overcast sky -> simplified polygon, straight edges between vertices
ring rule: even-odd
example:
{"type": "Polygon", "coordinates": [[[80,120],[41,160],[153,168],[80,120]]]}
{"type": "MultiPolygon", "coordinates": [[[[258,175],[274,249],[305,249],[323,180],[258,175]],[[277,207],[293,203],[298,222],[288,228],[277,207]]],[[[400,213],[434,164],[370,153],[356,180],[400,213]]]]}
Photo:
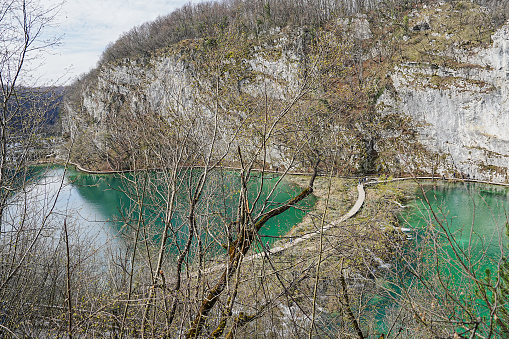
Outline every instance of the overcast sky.
{"type": "MultiPolygon", "coordinates": [[[[60,84],[68,84],[79,75],[88,71],[95,66],[100,56],[108,44],[117,40],[120,35],[134,27],[163,15],[168,14],[174,10],[191,1],[185,0],[68,0],[63,4],[54,27],[46,27],[45,36],[62,36],[62,44],[49,50],[43,67],[38,67],[34,75],[38,79],[37,84],[50,84],[56,81],[60,84]]],[[[52,2],[57,3],[58,0],[42,0],[43,4],[52,2]]]]}

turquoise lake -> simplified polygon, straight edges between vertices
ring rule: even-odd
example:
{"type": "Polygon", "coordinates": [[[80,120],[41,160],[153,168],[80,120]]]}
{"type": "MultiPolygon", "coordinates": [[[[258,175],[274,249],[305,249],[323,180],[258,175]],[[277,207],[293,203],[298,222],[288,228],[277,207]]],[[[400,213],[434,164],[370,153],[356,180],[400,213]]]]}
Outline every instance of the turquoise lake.
{"type": "MultiPolygon", "coordinates": [[[[143,180],[141,176],[132,174],[121,175],[103,174],[87,174],[71,169],[64,173],[64,168],[60,166],[41,167],[34,173],[29,195],[41,209],[41,215],[49,211],[49,207],[56,198],[55,208],[51,214],[50,221],[57,229],[64,219],[82,234],[95,238],[98,245],[119,242],[119,233],[124,232],[130,219],[138,218],[136,212],[137,205],[133,203],[134,181],[139,183],[143,180]],[[135,210],[134,214],[129,212],[135,210]]],[[[206,216],[206,223],[224,222],[223,219],[234,218],[237,206],[236,199],[240,182],[235,172],[217,171],[211,177],[214,184],[207,184],[203,199],[206,203],[201,204],[199,213],[203,220],[206,216]],[[211,210],[217,211],[213,216],[211,210]]],[[[291,208],[282,214],[270,220],[259,233],[274,237],[263,237],[263,241],[271,243],[277,240],[277,236],[284,235],[291,227],[300,222],[310,208],[314,205],[316,198],[312,196],[306,199],[296,208],[291,208]]],[[[253,203],[261,188],[260,202],[265,199],[278,180],[275,175],[267,175],[262,182],[259,177],[251,178],[249,188],[249,201],[253,203]]],[[[296,194],[300,193],[301,189],[292,183],[283,179],[268,201],[265,210],[283,203],[296,194]]],[[[159,221],[158,209],[163,205],[155,199],[147,200],[144,212],[144,222],[150,222],[157,227],[159,221]]],[[[185,218],[186,188],[182,187],[175,214],[172,220],[176,223],[185,218]]],[[[166,194],[162,185],[154,185],[147,188],[151,193],[166,194]]],[[[180,182],[187,184],[193,182],[200,174],[194,172],[180,182]]],[[[185,238],[186,228],[181,236],[185,238]]],[[[155,176],[150,174],[153,182],[155,176]]]]}
{"type": "MultiPolygon", "coordinates": [[[[440,181],[434,184],[428,181],[421,183],[429,204],[425,200],[421,189],[416,190],[414,200],[410,201],[400,216],[400,226],[411,229],[407,233],[410,237],[403,249],[403,253],[391,262],[393,270],[385,283],[386,290],[383,295],[378,296],[369,301],[376,313],[377,331],[385,334],[391,327],[391,322],[386,323],[386,311],[393,312],[403,293],[422,293],[428,297],[431,305],[433,300],[445,300],[447,295],[454,294],[459,304],[468,305],[472,317],[486,317],[488,313],[484,301],[476,297],[475,292],[476,288],[470,273],[466,271],[465,267],[480,280],[485,279],[488,268],[493,278],[498,272],[498,264],[503,255],[507,257],[509,240],[506,234],[506,225],[509,215],[509,188],[505,187],[475,183],[453,183],[440,181]],[[437,284],[439,275],[441,284],[437,284]],[[442,229],[436,219],[442,224],[442,229]]],[[[463,314],[459,307],[449,309],[451,317],[456,316],[461,318],[463,314]],[[454,310],[459,311],[453,316],[454,310]]]]}
{"type": "MultiPolygon", "coordinates": [[[[505,226],[509,219],[509,188],[501,186],[489,185],[477,183],[445,183],[441,182],[436,185],[425,183],[423,187],[432,208],[438,218],[455,241],[457,247],[467,253],[470,246],[470,252],[474,257],[484,253],[491,258],[499,258],[503,252],[507,253],[508,238],[506,234],[505,226]]],[[[438,225],[424,199],[424,196],[420,190],[417,193],[417,197],[403,214],[407,226],[417,229],[423,229],[427,224],[432,219],[434,226],[438,225]]],[[[441,236],[445,236],[445,232],[441,230],[441,236]]]]}

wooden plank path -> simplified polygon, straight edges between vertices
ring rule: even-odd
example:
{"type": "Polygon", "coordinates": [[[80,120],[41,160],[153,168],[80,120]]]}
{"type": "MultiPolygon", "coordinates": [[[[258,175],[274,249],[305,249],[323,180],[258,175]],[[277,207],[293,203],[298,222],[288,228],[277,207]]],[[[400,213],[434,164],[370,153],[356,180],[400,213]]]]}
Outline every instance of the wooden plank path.
{"type": "MultiPolygon", "coordinates": [[[[502,186],[509,186],[509,184],[471,179],[464,178],[450,178],[442,179],[441,177],[433,176],[424,176],[420,177],[406,177],[394,178],[387,180],[381,180],[377,178],[365,178],[368,180],[364,183],[357,184],[358,197],[353,207],[345,214],[341,217],[329,223],[323,227],[323,232],[325,232],[331,228],[335,227],[354,216],[360,210],[364,203],[366,195],[364,188],[364,185],[373,185],[390,182],[412,180],[433,180],[447,182],[472,182],[479,183],[502,186]]],[[[321,233],[319,230],[305,234],[280,246],[271,248],[267,251],[254,254],[247,256],[242,260],[245,262],[249,262],[267,255],[274,255],[290,248],[321,233]]],[[[211,273],[220,269],[226,268],[226,264],[218,264],[204,270],[203,273],[211,273]]]]}
{"type": "MultiPolygon", "coordinates": [[[[317,231],[311,232],[294,239],[280,246],[275,247],[271,248],[266,252],[262,252],[254,254],[247,256],[243,259],[243,262],[247,262],[255,260],[267,255],[273,255],[279,253],[292,247],[321,233],[319,230],[317,231]]],[[[365,193],[364,186],[362,183],[357,186],[358,196],[357,200],[352,208],[345,214],[341,217],[329,223],[323,227],[323,233],[331,228],[336,226],[354,216],[361,208],[364,203],[365,199],[365,193]]],[[[226,264],[218,264],[203,271],[204,274],[212,273],[218,270],[226,268],[226,264]]]]}
{"type": "Polygon", "coordinates": [[[372,179],[373,180],[366,183],[367,184],[374,184],[392,182],[396,181],[417,180],[415,181],[424,180],[429,180],[454,183],[468,182],[485,184],[492,185],[500,186],[509,187],[509,183],[499,182],[488,181],[475,179],[463,178],[449,178],[451,177],[444,178],[437,176],[423,176],[419,177],[404,177],[394,178],[386,180],[372,179]]]}
{"type": "MultiPolygon", "coordinates": [[[[365,193],[364,188],[362,183],[357,186],[358,196],[357,200],[352,208],[345,214],[339,218],[329,223],[323,227],[323,233],[331,228],[336,226],[352,217],[359,211],[363,204],[365,199],[365,193]]],[[[320,230],[316,230],[318,231],[311,232],[297,238],[280,246],[274,247],[267,251],[267,253],[272,255],[281,252],[298,244],[312,237],[320,234],[320,230]]],[[[266,254],[262,252],[244,258],[244,261],[249,261],[260,258],[266,254]]]]}

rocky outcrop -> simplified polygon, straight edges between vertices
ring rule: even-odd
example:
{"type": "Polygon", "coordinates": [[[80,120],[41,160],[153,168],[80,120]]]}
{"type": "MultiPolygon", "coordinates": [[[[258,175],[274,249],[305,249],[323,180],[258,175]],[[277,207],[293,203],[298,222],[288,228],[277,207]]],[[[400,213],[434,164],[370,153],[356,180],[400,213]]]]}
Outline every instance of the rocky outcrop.
{"type": "Polygon", "coordinates": [[[446,162],[441,164],[439,171],[452,175],[452,172],[495,181],[508,181],[509,171],[509,26],[505,25],[492,36],[493,44],[490,48],[467,51],[456,50],[454,56],[459,61],[457,67],[446,67],[425,63],[409,63],[398,66],[391,75],[394,91],[384,93],[379,101],[382,110],[396,110],[426,124],[420,128],[420,137],[423,143],[439,153],[447,155],[446,162]]]}
{"type": "MultiPolygon", "coordinates": [[[[124,59],[116,63],[103,66],[94,80],[81,88],[79,94],[65,104],[66,118],[65,124],[66,132],[75,137],[78,131],[88,133],[87,138],[99,152],[107,147],[105,138],[110,134],[111,122],[119,116],[142,114],[149,111],[156,112],[170,122],[183,116],[189,117],[193,115],[196,124],[203,127],[200,137],[202,144],[206,144],[214,137],[207,135],[214,123],[214,75],[204,71],[200,46],[187,47],[192,55],[181,54],[178,49],[163,51],[157,56],[132,59],[124,59]]],[[[219,102],[220,110],[229,112],[220,118],[220,130],[213,146],[218,149],[232,147],[231,133],[235,132],[235,122],[239,123],[245,113],[228,106],[232,96],[246,94],[253,98],[267,96],[273,99],[283,100],[291,98],[300,88],[303,62],[306,52],[306,37],[308,33],[304,28],[289,32],[274,31],[269,33],[274,39],[265,39],[261,45],[254,37],[242,56],[225,56],[220,62],[224,64],[234,64],[232,68],[222,74],[222,81],[227,81],[228,93],[222,96],[224,100],[219,102]]],[[[280,150],[272,148],[268,150],[268,161],[273,167],[283,166],[285,161],[280,150]]]]}
{"type": "MultiPolygon", "coordinates": [[[[379,110],[394,112],[411,116],[414,120],[425,123],[419,129],[419,140],[430,149],[446,156],[440,164],[432,164],[425,170],[451,175],[455,173],[488,180],[508,181],[509,171],[509,24],[496,31],[492,38],[493,44],[487,48],[467,48],[456,46],[446,52],[449,59],[454,59],[455,63],[440,65],[428,62],[408,62],[398,65],[389,75],[393,86],[378,98],[379,110]]],[[[204,89],[210,82],[193,60],[177,53],[165,53],[151,58],[125,59],[113,65],[104,66],[93,85],[85,86],[80,94],[80,105],[66,105],[68,133],[74,130],[87,130],[97,149],[104,148],[104,139],[107,134],[107,121],[120,112],[129,112],[133,114],[146,110],[157,112],[170,121],[183,112],[196,112],[204,125],[212,116],[208,100],[211,98],[204,89]]],[[[309,33],[304,29],[297,29],[291,32],[274,31],[270,34],[276,38],[252,46],[247,56],[236,60],[242,63],[244,75],[237,78],[236,91],[246,93],[253,97],[267,95],[272,98],[287,99],[299,90],[302,75],[306,70],[306,40],[309,33]]],[[[363,15],[352,19],[338,19],[337,25],[348,28],[348,34],[359,40],[373,39],[368,20],[363,15]]],[[[416,16],[414,22],[410,24],[408,34],[425,34],[431,43],[441,35],[444,42],[451,38],[451,33],[434,31],[434,25],[429,16],[421,18],[416,16]]],[[[284,151],[274,146],[268,150],[269,161],[274,167],[285,166],[284,151]]],[[[230,119],[234,119],[236,113],[241,119],[243,112],[233,110],[230,119]]],[[[226,127],[222,139],[226,148],[228,137],[226,127]]],[[[413,39],[402,37],[405,42],[413,39]]]]}

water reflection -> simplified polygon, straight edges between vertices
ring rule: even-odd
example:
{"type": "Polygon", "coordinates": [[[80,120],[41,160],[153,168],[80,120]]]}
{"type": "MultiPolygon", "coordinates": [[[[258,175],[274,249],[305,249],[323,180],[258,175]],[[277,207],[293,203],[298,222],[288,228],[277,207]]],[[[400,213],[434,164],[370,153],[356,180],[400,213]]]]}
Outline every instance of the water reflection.
{"type": "Polygon", "coordinates": [[[446,227],[449,234],[453,237],[459,249],[467,250],[471,246],[470,252],[479,255],[486,250],[487,256],[498,259],[503,251],[507,251],[508,238],[505,234],[505,226],[509,219],[509,189],[504,187],[474,183],[455,184],[451,183],[441,183],[437,185],[426,184],[423,186],[432,209],[427,206],[422,193],[418,193],[417,199],[410,205],[412,207],[403,215],[410,226],[418,229],[425,227],[431,221],[434,225],[432,210],[446,227]]]}
{"type": "MultiPolygon", "coordinates": [[[[131,174],[123,176],[86,174],[70,169],[66,172],[62,166],[38,167],[31,175],[33,183],[23,192],[18,192],[12,200],[9,208],[10,220],[19,220],[22,210],[28,206],[31,210],[31,223],[36,227],[44,222],[47,228],[57,232],[53,235],[58,238],[65,218],[68,225],[84,236],[95,239],[96,245],[101,247],[113,242],[117,243],[122,242],[119,233],[129,234],[130,228],[138,218],[137,207],[130,198],[139,186],[142,177],[131,174]]],[[[212,176],[205,190],[205,197],[198,213],[203,225],[224,224],[226,219],[232,219],[236,212],[236,204],[235,195],[239,188],[238,175],[234,172],[218,172],[212,176]]],[[[164,208],[164,200],[158,199],[167,195],[167,186],[158,183],[162,174],[151,174],[152,184],[148,188],[152,197],[146,199],[144,209],[144,224],[151,224],[154,240],[160,238],[156,229],[161,229],[162,219],[161,212],[164,208]]],[[[307,210],[314,205],[315,197],[310,197],[297,208],[292,208],[276,218],[269,221],[260,232],[265,235],[276,236],[284,234],[294,225],[302,220],[307,210]]],[[[300,188],[283,180],[279,188],[269,200],[268,207],[275,207],[300,192],[300,188]]],[[[185,187],[183,187],[172,221],[178,223],[186,218],[186,205],[189,201],[185,187]]],[[[278,177],[271,177],[264,180],[261,199],[265,198],[277,181],[278,177]]],[[[254,201],[260,187],[260,178],[255,178],[249,193],[250,200],[254,201]]],[[[181,227],[178,236],[181,240],[186,238],[187,231],[186,227],[181,227]]],[[[183,182],[192,182],[197,175],[189,172],[183,182]]],[[[271,243],[277,238],[263,238],[271,243]]],[[[15,227],[16,221],[11,221],[11,227],[15,227]]]]}

